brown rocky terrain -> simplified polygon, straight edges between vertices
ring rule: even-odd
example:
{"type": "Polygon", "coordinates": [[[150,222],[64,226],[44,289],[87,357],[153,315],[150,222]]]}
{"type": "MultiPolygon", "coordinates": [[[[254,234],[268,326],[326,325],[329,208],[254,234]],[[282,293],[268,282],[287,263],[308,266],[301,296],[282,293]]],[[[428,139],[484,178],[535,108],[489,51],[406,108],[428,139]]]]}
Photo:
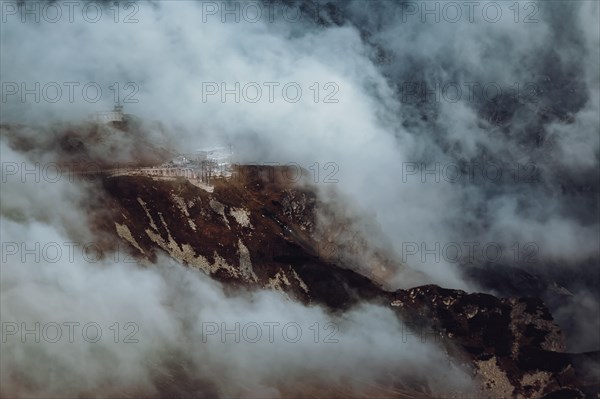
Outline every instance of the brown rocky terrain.
{"type": "MultiPolygon", "coordinates": [[[[102,182],[107,194],[107,207],[113,209],[112,217],[98,222],[103,232],[116,234],[128,244],[131,255],[149,262],[155,261],[157,254],[165,252],[175,259],[233,287],[264,288],[283,291],[292,299],[308,304],[321,304],[333,312],[345,310],[360,302],[367,301],[391,307],[404,320],[408,321],[421,340],[434,339],[442,343],[452,355],[470,364],[482,387],[481,394],[490,397],[592,397],[599,388],[590,371],[598,361],[597,353],[576,355],[566,353],[562,332],[541,300],[534,298],[498,298],[485,294],[474,294],[428,285],[405,290],[388,291],[378,281],[382,277],[366,272],[369,268],[353,269],[334,256],[324,233],[336,228],[317,228],[317,208],[329,206],[320,202],[316,190],[307,185],[291,183],[284,168],[239,166],[230,180],[216,180],[212,194],[182,178],[168,180],[143,176],[126,176],[106,177],[102,182]]],[[[377,265],[392,261],[380,260],[377,265]]]]}

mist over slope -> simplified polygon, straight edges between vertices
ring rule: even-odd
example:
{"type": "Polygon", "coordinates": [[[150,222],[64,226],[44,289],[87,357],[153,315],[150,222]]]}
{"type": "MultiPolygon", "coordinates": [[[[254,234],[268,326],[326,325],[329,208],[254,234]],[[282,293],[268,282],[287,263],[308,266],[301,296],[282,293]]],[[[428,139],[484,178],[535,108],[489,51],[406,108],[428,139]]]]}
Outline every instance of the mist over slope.
{"type": "MultiPolygon", "coordinates": [[[[600,48],[599,5],[596,1],[518,3],[518,16],[509,3],[500,3],[498,17],[486,1],[470,12],[459,4],[460,18],[440,2],[429,15],[424,2],[362,1],[281,1],[270,8],[259,2],[179,2],[118,3],[118,17],[113,4],[96,2],[104,14],[94,23],[77,8],[70,22],[66,7],[56,23],[11,12],[4,1],[0,28],[2,99],[2,162],[20,167],[16,175],[4,167],[1,195],[2,242],[97,242],[112,249],[114,237],[100,234],[89,226],[89,216],[106,217],[101,180],[51,181],[23,176],[24,164],[33,170],[49,163],[78,161],[102,167],[113,164],[157,164],[173,154],[215,143],[233,144],[239,164],[296,165],[308,172],[320,201],[336,209],[335,219],[327,211],[316,214],[323,227],[343,217],[363,240],[357,250],[355,235],[336,232],[335,251],[346,261],[356,258],[358,272],[373,259],[371,248],[383,250],[390,261],[385,283],[387,291],[429,283],[470,292],[484,291],[499,296],[533,296],[543,298],[567,337],[567,348],[575,353],[600,349],[598,294],[600,162],[600,48]],[[126,111],[139,117],[139,129],[125,132],[86,121],[89,115],[115,106],[116,85],[126,111]],[[82,88],[92,83],[103,92],[94,102],[82,88]],[[55,83],[63,89],[58,101],[51,101],[55,83]],[[263,12],[254,19],[252,3],[263,12]],[[75,84],[72,101],[66,83],[75,84]],[[226,10],[239,10],[239,19],[226,10]]],[[[125,351],[89,345],[80,348],[95,359],[76,381],[46,381],[44,371],[14,394],[60,394],[71,388],[85,394],[110,396],[105,380],[116,379],[115,393],[136,382],[142,394],[165,395],[152,374],[163,366],[96,374],[107,362],[152,363],[166,347],[183,353],[189,346],[178,339],[198,333],[195,314],[206,302],[220,306],[222,320],[238,320],[252,306],[251,318],[279,320],[291,313],[304,327],[329,320],[328,311],[289,302],[262,290],[248,305],[212,280],[153,258],[149,269],[124,264],[108,254],[97,267],[85,259],[58,265],[2,261],[2,320],[41,320],[48,311],[53,319],[97,320],[106,332],[111,322],[136,320],[153,337],[136,349],[127,344],[125,351]]],[[[401,327],[384,309],[367,305],[348,316],[357,327],[345,330],[346,337],[367,353],[334,353],[335,363],[311,345],[272,358],[259,351],[231,349],[232,353],[204,347],[176,367],[201,368],[205,354],[225,369],[235,361],[241,368],[222,372],[206,370],[206,381],[194,382],[204,394],[283,396],[273,364],[287,364],[293,377],[346,364],[323,385],[343,384],[350,375],[374,384],[389,369],[411,362],[418,377],[444,358],[437,346],[396,347],[391,343],[401,327]],[[372,341],[361,327],[375,322],[381,337],[372,341]],[[228,380],[241,381],[250,391],[222,390],[228,380]],[[256,367],[255,373],[244,375],[247,364],[256,367]],[[371,353],[364,346],[375,343],[371,353]]],[[[470,384],[448,387],[451,381],[469,381],[469,372],[459,371],[422,391],[432,393],[463,389],[470,384]]],[[[6,352],[22,371],[35,365],[34,349],[13,347],[6,352]]],[[[79,363],[66,356],[63,370],[73,370],[79,363]]],[[[58,346],[47,349],[52,359],[62,353],[58,346]]],[[[3,358],[3,378],[12,379],[3,358]]]]}

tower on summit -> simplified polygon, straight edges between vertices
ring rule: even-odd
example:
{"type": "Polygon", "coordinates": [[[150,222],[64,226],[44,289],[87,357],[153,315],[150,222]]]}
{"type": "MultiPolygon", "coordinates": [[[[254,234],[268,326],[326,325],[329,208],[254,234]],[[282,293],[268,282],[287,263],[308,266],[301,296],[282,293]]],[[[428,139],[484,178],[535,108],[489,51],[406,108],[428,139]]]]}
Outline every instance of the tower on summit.
{"type": "Polygon", "coordinates": [[[112,111],[100,112],[96,114],[94,119],[98,122],[104,123],[119,122],[123,122],[124,119],[123,106],[119,103],[115,105],[112,111]]]}

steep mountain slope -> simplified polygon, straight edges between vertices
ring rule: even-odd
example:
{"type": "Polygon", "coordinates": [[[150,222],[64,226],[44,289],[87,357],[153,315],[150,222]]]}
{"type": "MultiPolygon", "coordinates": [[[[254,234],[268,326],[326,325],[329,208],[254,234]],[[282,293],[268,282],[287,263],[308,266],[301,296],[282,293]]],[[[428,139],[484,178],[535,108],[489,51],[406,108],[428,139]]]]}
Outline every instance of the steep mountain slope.
{"type": "Polygon", "coordinates": [[[107,195],[107,207],[114,209],[111,217],[96,221],[99,230],[117,235],[127,243],[131,256],[150,262],[155,261],[157,254],[165,252],[175,259],[233,287],[280,289],[295,301],[323,305],[335,314],[362,302],[372,302],[391,307],[411,328],[409,333],[422,339],[439,341],[453,357],[461,359],[472,367],[485,394],[494,397],[540,397],[552,393],[558,397],[583,397],[584,391],[591,395],[599,388],[589,372],[598,354],[572,355],[566,353],[562,333],[541,300],[533,298],[500,299],[484,294],[471,294],[430,285],[390,292],[377,283],[377,276],[356,272],[370,269],[352,269],[337,258],[331,259],[331,250],[324,251],[322,230],[317,228],[316,214],[319,207],[328,207],[319,201],[317,191],[308,185],[291,183],[284,168],[240,166],[230,180],[216,180],[214,191],[209,192],[182,178],[153,178],[145,176],[127,175],[103,178],[103,185],[107,195]]]}

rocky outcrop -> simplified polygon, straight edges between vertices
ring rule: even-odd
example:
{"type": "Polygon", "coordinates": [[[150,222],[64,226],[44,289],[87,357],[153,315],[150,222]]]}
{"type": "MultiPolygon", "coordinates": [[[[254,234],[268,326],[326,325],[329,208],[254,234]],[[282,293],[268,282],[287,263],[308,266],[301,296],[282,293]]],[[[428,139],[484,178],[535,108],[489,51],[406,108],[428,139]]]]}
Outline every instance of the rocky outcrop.
{"type": "Polygon", "coordinates": [[[591,396],[598,388],[593,378],[586,374],[595,362],[589,357],[587,364],[577,363],[577,355],[566,354],[563,335],[542,301],[536,298],[519,298],[501,299],[485,294],[468,294],[459,290],[450,290],[430,285],[406,290],[400,290],[395,293],[396,298],[392,305],[398,308],[402,315],[412,321],[424,339],[441,339],[447,343],[457,344],[473,362],[476,376],[481,380],[483,393],[490,397],[520,397],[524,398],[539,397],[569,387],[581,397],[586,393],[591,396]]]}

